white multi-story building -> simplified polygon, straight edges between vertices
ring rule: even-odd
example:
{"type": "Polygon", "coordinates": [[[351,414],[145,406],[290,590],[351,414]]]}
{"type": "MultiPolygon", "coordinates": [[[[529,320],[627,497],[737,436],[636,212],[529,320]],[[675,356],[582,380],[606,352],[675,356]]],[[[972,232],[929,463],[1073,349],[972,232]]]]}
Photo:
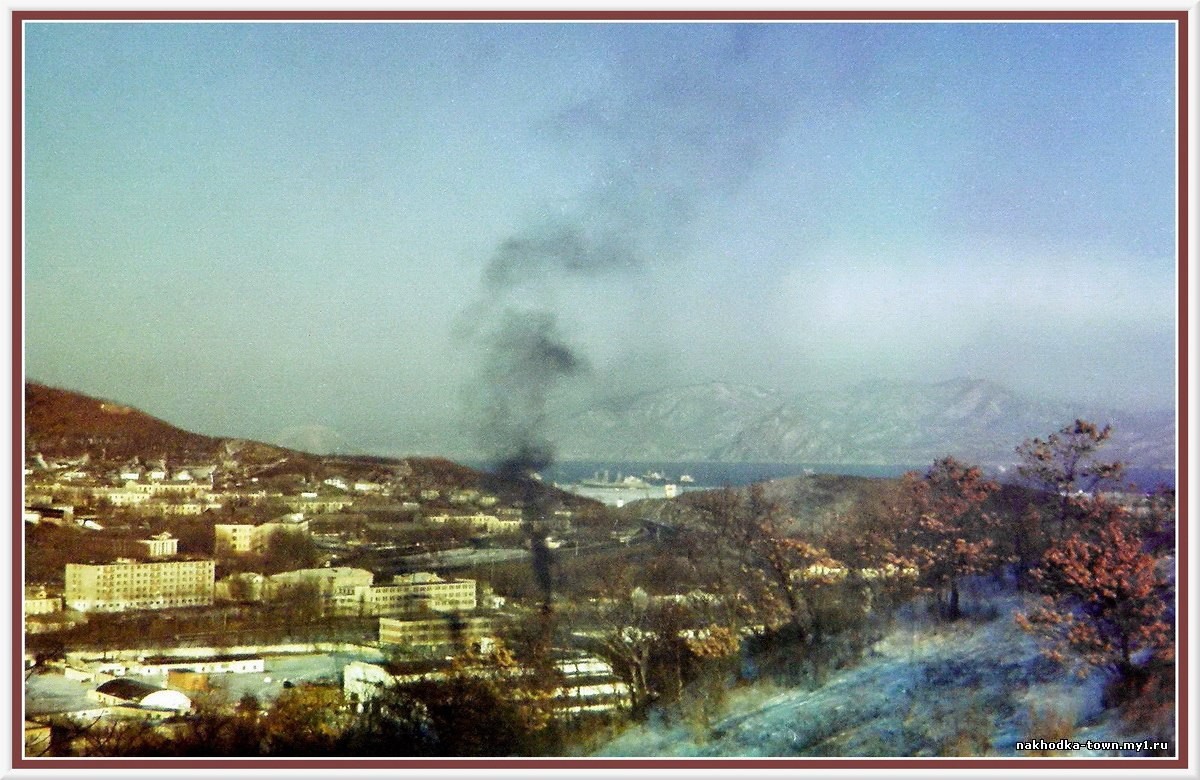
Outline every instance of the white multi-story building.
{"type": "Polygon", "coordinates": [[[429,571],[394,576],[392,584],[374,586],[366,590],[363,601],[367,614],[381,615],[386,614],[410,614],[424,611],[441,612],[469,612],[477,608],[478,602],[476,580],[445,579],[429,571]]]}
{"type": "Polygon", "coordinates": [[[217,555],[230,554],[265,553],[269,546],[273,535],[279,532],[293,533],[309,535],[309,524],[302,514],[296,514],[270,522],[259,524],[244,523],[226,524],[218,524],[214,525],[215,551],[217,555]]]}
{"type": "Polygon", "coordinates": [[[65,590],[64,601],[67,608],[83,612],[114,612],[139,609],[162,609],[213,604],[215,565],[212,559],[140,562],[129,559],[119,559],[111,563],[93,564],[67,564],[65,568],[65,590]]]}
{"type": "Polygon", "coordinates": [[[289,593],[304,588],[314,588],[325,610],[345,614],[353,614],[363,610],[364,594],[371,586],[374,576],[369,570],[346,567],[323,567],[294,570],[269,576],[264,584],[264,596],[269,600],[287,598],[289,593]]]}

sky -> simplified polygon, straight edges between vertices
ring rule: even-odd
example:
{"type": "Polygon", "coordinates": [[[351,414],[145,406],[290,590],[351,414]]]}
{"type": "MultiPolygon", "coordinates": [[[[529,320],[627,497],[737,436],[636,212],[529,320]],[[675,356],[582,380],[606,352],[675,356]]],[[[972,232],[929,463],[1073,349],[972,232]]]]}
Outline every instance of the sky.
{"type": "Polygon", "coordinates": [[[515,386],[534,410],[713,380],[752,383],[790,393],[834,390],[868,380],[933,381],[964,377],[994,380],[1029,396],[1137,409],[1172,407],[1175,387],[1175,33],[1173,25],[1149,23],[753,24],[383,23],[30,23],[25,26],[25,372],[30,379],[125,403],[197,432],[288,443],[305,430],[335,432],[350,449],[386,454],[454,449],[498,388],[515,386]],[[541,340],[519,342],[553,361],[549,375],[498,360],[514,322],[534,326],[541,340]]]}

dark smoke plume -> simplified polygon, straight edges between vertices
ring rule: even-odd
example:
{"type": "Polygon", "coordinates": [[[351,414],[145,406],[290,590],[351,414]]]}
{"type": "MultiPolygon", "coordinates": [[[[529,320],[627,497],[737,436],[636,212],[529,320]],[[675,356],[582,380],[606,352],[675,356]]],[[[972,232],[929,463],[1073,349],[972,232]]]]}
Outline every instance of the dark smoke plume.
{"type": "Polygon", "coordinates": [[[483,274],[488,291],[494,295],[532,278],[550,286],[563,278],[625,273],[658,262],[679,249],[704,202],[732,195],[748,177],[790,117],[793,100],[777,89],[779,73],[794,73],[802,57],[781,55],[788,47],[761,45],[766,37],[787,33],[771,26],[738,24],[689,26],[687,41],[673,39],[681,30],[670,26],[631,28],[624,47],[613,54],[612,85],[548,118],[541,129],[589,159],[598,154],[596,184],[568,203],[559,203],[497,246],[483,274]]]}
{"type": "Polygon", "coordinates": [[[480,434],[495,462],[495,471],[502,477],[515,478],[546,468],[553,460],[552,445],[543,434],[547,403],[551,393],[563,380],[582,371],[584,363],[559,334],[554,314],[542,311],[518,311],[509,309],[505,312],[493,331],[485,335],[485,354],[478,388],[481,400],[480,434]]]}
{"type": "Polygon", "coordinates": [[[546,407],[551,392],[565,379],[581,371],[584,364],[558,332],[555,316],[548,312],[507,309],[491,332],[484,335],[485,357],[479,383],[481,402],[480,433],[494,460],[491,490],[522,506],[526,534],[530,540],[535,578],[542,595],[543,609],[548,610],[553,592],[552,557],[546,542],[547,520],[552,516],[553,506],[535,475],[553,462],[553,446],[544,434],[546,407]]]}
{"type": "Polygon", "coordinates": [[[585,362],[561,333],[553,295],[565,280],[625,274],[681,251],[681,238],[705,200],[731,193],[748,174],[767,143],[783,123],[785,99],[763,87],[765,72],[777,73],[786,63],[764,61],[760,36],[773,34],[770,28],[747,25],[705,25],[703,29],[690,27],[687,43],[673,39],[683,28],[649,26],[629,32],[638,39],[612,62],[618,83],[552,117],[542,129],[588,155],[600,154],[597,183],[570,202],[557,204],[497,245],[483,272],[484,301],[471,309],[473,339],[484,355],[474,387],[479,438],[493,460],[494,489],[523,505],[535,572],[548,611],[552,592],[552,557],[545,541],[545,523],[553,509],[535,475],[553,463],[554,449],[546,434],[547,405],[554,392],[584,369],[585,362]]]}

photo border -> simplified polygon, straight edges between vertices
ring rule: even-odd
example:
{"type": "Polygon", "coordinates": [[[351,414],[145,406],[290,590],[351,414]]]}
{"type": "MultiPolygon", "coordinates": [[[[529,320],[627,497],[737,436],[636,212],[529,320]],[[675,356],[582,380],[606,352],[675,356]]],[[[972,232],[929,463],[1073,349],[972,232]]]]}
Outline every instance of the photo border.
{"type": "Polygon", "coordinates": [[[218,770],[534,769],[539,770],[713,769],[958,770],[999,769],[1136,769],[1140,771],[1188,769],[1190,757],[1189,634],[1190,543],[1188,523],[1189,341],[1189,188],[1192,180],[1189,153],[1191,95],[1189,51],[1190,15],[1187,10],[844,10],[480,10],[11,10],[12,82],[12,384],[12,640],[12,765],[14,769],[129,770],[199,769],[218,770]],[[599,758],[291,759],[219,758],[215,759],[31,758],[23,757],[23,659],[23,565],[23,525],[15,519],[21,515],[24,410],[23,191],[23,32],[27,22],[423,22],[434,21],[527,22],[764,22],[900,22],[1020,22],[1149,21],[1174,22],[1177,33],[1177,221],[1177,515],[1186,519],[1177,530],[1177,752],[1175,758],[996,758],[699,758],[695,759],[599,758]]]}

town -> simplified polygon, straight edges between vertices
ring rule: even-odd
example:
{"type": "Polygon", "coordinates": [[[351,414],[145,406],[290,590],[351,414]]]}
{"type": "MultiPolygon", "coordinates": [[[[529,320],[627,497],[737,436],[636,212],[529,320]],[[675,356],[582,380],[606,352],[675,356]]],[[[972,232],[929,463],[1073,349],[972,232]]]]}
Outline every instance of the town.
{"type": "MultiPolygon", "coordinates": [[[[641,753],[637,729],[667,723],[696,750],[728,733],[730,701],[785,689],[798,703],[837,674],[902,674],[886,663],[913,664],[913,649],[896,656],[897,640],[936,649],[947,631],[998,654],[985,666],[994,676],[1018,658],[1021,672],[998,687],[997,720],[959,720],[947,733],[913,732],[902,744],[862,750],[968,756],[996,749],[995,729],[1014,728],[1036,740],[1053,731],[1015,705],[1025,687],[1058,685],[1072,663],[1107,676],[1114,715],[1079,736],[1169,737],[1174,547],[1174,491],[1100,489],[1121,479],[1122,463],[1102,459],[1111,430],[1082,420],[1015,448],[1027,485],[1003,484],[950,456],[896,480],[812,473],[739,487],[671,491],[618,506],[566,492],[529,469],[480,472],[441,458],[317,455],[265,444],[191,434],[125,407],[34,384],[27,386],[24,516],[24,717],[26,756],[530,756],[641,753]],[[1084,631],[1063,616],[1096,589],[1121,592],[1113,607],[1082,611],[1084,631]],[[1135,712],[1154,713],[1134,729],[1120,725],[1135,712]],[[1046,666],[1039,645],[1059,659],[1046,666]]],[[[965,671],[952,656],[921,676],[933,701],[965,671]]],[[[825,751],[837,734],[818,731],[807,751],[825,751]]],[[[885,728],[877,711],[866,709],[861,728],[885,728]]]]}
{"type": "MultiPolygon", "coordinates": [[[[116,463],[93,457],[53,458],[34,452],[25,467],[26,588],[25,593],[27,755],[51,754],[51,724],[154,721],[160,730],[187,719],[199,701],[220,701],[231,711],[252,705],[265,711],[281,693],[300,685],[342,690],[347,700],[360,703],[383,683],[443,676],[463,651],[487,659],[541,604],[497,594],[481,571],[507,576],[530,566],[532,542],[585,559],[605,550],[626,549],[638,529],[618,529],[596,503],[562,493],[544,517],[529,520],[527,508],[470,485],[466,468],[435,476],[415,474],[409,462],[330,465],[305,455],[310,474],[292,473],[286,455],[266,465],[241,466],[231,452],[222,462],[127,461],[116,463]]],[[[629,706],[629,691],[610,666],[581,643],[551,649],[559,683],[552,692],[557,718],[600,716],[629,706]]],[[[70,744],[54,746],[53,753],[86,754],[90,749],[86,729],[70,744]]]]}

